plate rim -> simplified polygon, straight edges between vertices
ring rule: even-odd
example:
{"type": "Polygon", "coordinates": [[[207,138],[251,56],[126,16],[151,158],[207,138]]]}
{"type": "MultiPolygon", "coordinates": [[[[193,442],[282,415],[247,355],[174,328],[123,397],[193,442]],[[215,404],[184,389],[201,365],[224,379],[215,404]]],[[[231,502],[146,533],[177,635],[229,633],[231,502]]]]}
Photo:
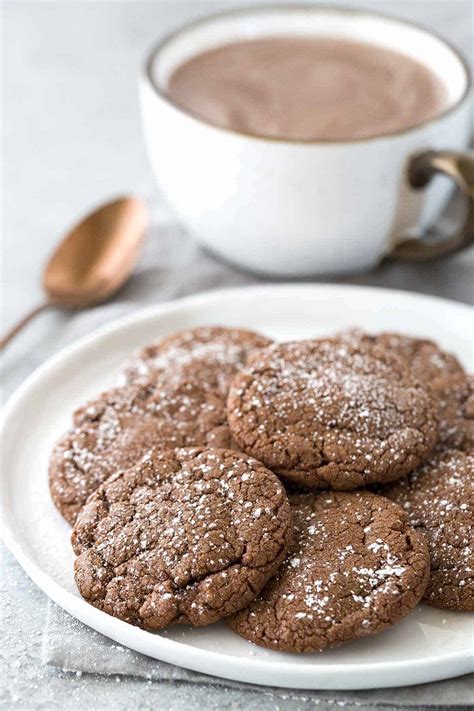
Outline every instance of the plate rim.
{"type": "MultiPolygon", "coordinates": [[[[14,529],[8,522],[7,496],[2,495],[0,533],[7,547],[30,578],[57,604],[85,624],[118,642],[138,652],[202,673],[241,682],[285,688],[314,689],[364,689],[403,686],[450,678],[474,671],[474,651],[472,656],[465,650],[453,651],[437,656],[407,661],[385,662],[357,662],[298,666],[282,660],[275,663],[275,659],[239,658],[216,651],[204,650],[182,642],[149,633],[110,616],[94,607],[64,588],[39,566],[31,556],[23,550],[21,538],[17,540],[14,529]],[[376,686],[368,680],[376,675],[376,686]],[[283,672],[285,677],[283,686],[280,677],[283,672]]],[[[440,302],[466,316],[473,311],[471,305],[434,296],[389,288],[339,284],[265,284],[225,289],[214,289],[144,307],[111,321],[67,345],[34,370],[12,394],[3,408],[0,432],[2,433],[28,393],[57,367],[77,355],[96,341],[110,336],[133,325],[175,311],[199,307],[216,298],[220,300],[247,295],[280,292],[289,296],[312,294],[316,291],[337,292],[356,292],[361,295],[389,294],[395,298],[423,300],[427,303],[440,302]]],[[[7,482],[6,474],[2,474],[2,493],[7,482]]]]}

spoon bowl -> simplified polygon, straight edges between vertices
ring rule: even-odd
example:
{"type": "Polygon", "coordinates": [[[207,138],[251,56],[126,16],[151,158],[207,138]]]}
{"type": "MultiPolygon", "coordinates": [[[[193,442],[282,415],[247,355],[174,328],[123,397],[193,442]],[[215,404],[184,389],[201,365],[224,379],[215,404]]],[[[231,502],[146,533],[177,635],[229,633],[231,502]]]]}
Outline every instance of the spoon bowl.
{"type": "Polygon", "coordinates": [[[47,296],[47,300],[35,308],[8,332],[0,342],[1,349],[39,312],[51,306],[58,306],[68,308],[83,308],[103,302],[110,297],[127,281],[135,266],[144,238],[149,219],[146,205],[139,198],[126,196],[105,204],[89,214],[68,233],[50,257],[43,274],[43,286],[47,296]]]}
{"type": "Polygon", "coordinates": [[[148,220],[147,209],[142,201],[133,197],[124,197],[108,203],[90,214],[70,231],[51,256],[43,274],[43,286],[50,300],[57,304],[79,308],[99,303],[110,297],[129,277],[136,263],[143,240],[148,220]]]}

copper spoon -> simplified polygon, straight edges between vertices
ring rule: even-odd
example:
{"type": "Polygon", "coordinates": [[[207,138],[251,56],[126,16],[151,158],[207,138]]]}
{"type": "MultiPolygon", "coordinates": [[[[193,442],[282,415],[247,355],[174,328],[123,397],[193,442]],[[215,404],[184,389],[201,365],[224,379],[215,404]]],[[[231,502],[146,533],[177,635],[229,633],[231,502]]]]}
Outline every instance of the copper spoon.
{"type": "Polygon", "coordinates": [[[0,340],[0,350],[4,348],[15,335],[40,312],[51,307],[63,307],[73,309],[79,309],[103,302],[119,289],[129,277],[136,263],[148,223],[148,211],[146,206],[139,198],[123,197],[103,205],[88,215],[69,232],[53,253],[44,270],[43,277],[43,286],[47,299],[27,314],[0,340]]]}

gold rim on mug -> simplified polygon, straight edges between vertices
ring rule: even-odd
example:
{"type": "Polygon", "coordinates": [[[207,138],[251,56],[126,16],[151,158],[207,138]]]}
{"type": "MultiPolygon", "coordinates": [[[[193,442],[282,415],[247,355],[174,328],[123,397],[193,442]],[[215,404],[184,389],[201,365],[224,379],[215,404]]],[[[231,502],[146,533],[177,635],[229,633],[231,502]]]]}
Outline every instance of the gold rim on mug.
{"type": "Polygon", "coordinates": [[[230,9],[199,18],[183,25],[163,37],[148,53],[142,68],[144,76],[151,88],[165,101],[181,113],[201,123],[221,131],[235,135],[266,142],[298,144],[327,144],[331,145],[357,143],[361,143],[408,134],[444,118],[460,106],[468,97],[471,87],[471,79],[467,62],[459,51],[442,36],[417,23],[397,18],[381,12],[322,4],[313,5],[305,3],[286,4],[282,3],[230,9]],[[153,79],[152,67],[158,56],[171,43],[188,32],[197,29],[220,19],[265,13],[293,12],[297,13],[304,11],[309,13],[328,12],[341,15],[374,17],[405,27],[410,27],[435,38],[449,49],[459,62],[464,72],[465,88],[458,100],[436,115],[417,124],[401,130],[369,136],[346,139],[294,139],[243,131],[216,125],[188,109],[172,99],[167,92],[159,87],[153,79]]]}

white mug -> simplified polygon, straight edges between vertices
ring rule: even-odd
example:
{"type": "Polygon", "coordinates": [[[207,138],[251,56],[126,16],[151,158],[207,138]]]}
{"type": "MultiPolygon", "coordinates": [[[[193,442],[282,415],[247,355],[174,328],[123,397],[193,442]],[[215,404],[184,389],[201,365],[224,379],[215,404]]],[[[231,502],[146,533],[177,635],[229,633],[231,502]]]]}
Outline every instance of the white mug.
{"type": "Polygon", "coordinates": [[[443,40],[418,26],[374,13],[310,5],[263,7],[233,11],[192,23],[164,39],[149,55],[141,77],[141,103],[146,140],[152,167],[161,190],[185,226],[209,251],[243,268],[274,276],[300,276],[371,269],[388,254],[403,259],[423,260],[456,251],[472,243],[474,230],[474,159],[466,153],[470,130],[470,75],[460,55],[443,40]],[[439,115],[412,128],[383,136],[341,141],[293,140],[269,138],[217,127],[179,107],[167,95],[167,81],[175,68],[194,55],[215,46],[239,40],[278,34],[338,36],[368,42],[400,51],[429,67],[445,84],[450,103],[439,115]],[[469,197],[468,216],[456,235],[439,242],[424,243],[422,231],[436,219],[445,204],[451,187],[448,181],[435,181],[428,187],[433,173],[448,174],[469,197]]]}

